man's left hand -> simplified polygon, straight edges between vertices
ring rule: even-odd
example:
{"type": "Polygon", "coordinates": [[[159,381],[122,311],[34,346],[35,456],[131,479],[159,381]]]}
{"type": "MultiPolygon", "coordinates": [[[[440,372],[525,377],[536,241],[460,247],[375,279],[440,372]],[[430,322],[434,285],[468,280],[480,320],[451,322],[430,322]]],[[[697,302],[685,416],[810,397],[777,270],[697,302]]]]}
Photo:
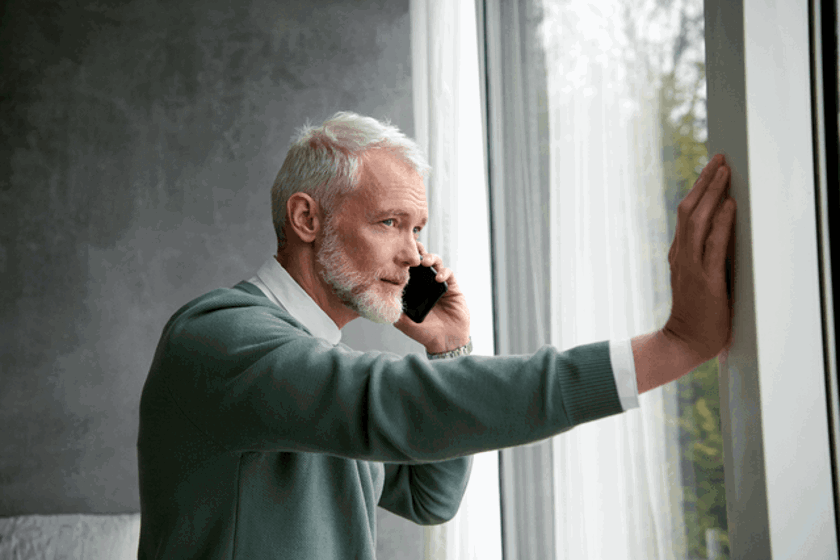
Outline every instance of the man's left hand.
{"type": "Polygon", "coordinates": [[[426,252],[422,244],[418,242],[418,248],[422,257],[421,266],[434,267],[437,272],[436,281],[448,283],[448,289],[431,310],[421,323],[416,323],[403,314],[394,326],[403,333],[422,344],[430,354],[435,354],[453,350],[467,344],[470,336],[469,313],[465,298],[459,287],[452,270],[443,266],[443,262],[440,256],[426,252]]]}

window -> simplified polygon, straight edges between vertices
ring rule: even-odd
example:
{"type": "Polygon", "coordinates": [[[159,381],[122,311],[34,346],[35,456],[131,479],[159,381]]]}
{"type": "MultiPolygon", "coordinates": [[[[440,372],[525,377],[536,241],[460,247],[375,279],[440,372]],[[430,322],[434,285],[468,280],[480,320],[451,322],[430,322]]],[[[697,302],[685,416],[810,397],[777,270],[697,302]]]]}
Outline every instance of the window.
{"type": "Polygon", "coordinates": [[[736,305],[735,346],[723,364],[709,363],[679,382],[642,396],[641,409],[577,428],[546,443],[501,453],[505,557],[612,558],[837,557],[837,542],[831,480],[819,284],[808,58],[808,6],[789,0],[753,7],[734,0],[581,2],[574,0],[484,1],[488,128],[498,353],[528,352],[544,342],[565,348],[588,342],[627,337],[661,327],[668,310],[667,248],[673,237],[674,208],[712,152],[724,152],[733,170],[732,191],[739,204],[734,272],[736,305]]]}

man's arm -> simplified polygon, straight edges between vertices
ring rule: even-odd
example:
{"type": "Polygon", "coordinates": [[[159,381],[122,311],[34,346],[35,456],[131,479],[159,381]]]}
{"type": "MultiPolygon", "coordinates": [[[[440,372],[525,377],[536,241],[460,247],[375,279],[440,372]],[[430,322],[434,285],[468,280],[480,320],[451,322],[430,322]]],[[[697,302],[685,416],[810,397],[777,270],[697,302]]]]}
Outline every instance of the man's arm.
{"type": "Polygon", "coordinates": [[[496,357],[475,356],[429,361],[414,354],[403,357],[387,353],[354,351],[342,345],[334,346],[299,329],[281,309],[240,289],[213,291],[183,307],[166,325],[143,394],[156,394],[174,407],[210,440],[228,451],[291,451],[328,454],[371,461],[418,464],[444,460],[545,439],[580,424],[621,412],[606,341],[560,351],[548,345],[531,355],[496,357]]]}
{"type": "Polygon", "coordinates": [[[472,465],[472,457],[463,457],[444,461],[414,465],[385,463],[385,479],[382,495],[378,505],[395,514],[421,525],[433,525],[450,521],[457,512],[466,489],[472,465]]]}
{"type": "Polygon", "coordinates": [[[703,363],[726,351],[731,343],[732,304],[726,281],[726,257],[733,239],[732,235],[736,211],[736,202],[727,194],[730,173],[722,155],[717,155],[706,166],[692,189],[678,206],[678,217],[675,237],[669,253],[673,299],[671,314],[663,329],[633,338],[632,344],[639,394],[682,377],[703,363]]]}

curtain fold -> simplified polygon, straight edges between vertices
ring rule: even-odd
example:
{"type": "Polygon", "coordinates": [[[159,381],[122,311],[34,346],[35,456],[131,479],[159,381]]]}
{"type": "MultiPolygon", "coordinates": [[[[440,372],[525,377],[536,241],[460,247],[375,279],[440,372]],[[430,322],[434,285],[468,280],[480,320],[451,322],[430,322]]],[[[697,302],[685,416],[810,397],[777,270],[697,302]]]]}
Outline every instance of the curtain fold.
{"type": "MultiPolygon", "coordinates": [[[[440,254],[448,267],[453,269],[469,304],[474,354],[490,355],[494,354],[492,299],[490,275],[490,249],[483,131],[480,108],[479,63],[475,5],[471,2],[453,2],[446,0],[411,0],[410,8],[415,129],[416,140],[427,153],[432,170],[426,182],[430,221],[421,234],[421,240],[430,252],[440,254]]],[[[425,529],[425,559],[430,560],[501,560],[501,530],[499,510],[498,453],[491,452],[475,455],[469,485],[458,513],[451,522],[425,529]]]]}
{"type": "MultiPolygon", "coordinates": [[[[494,302],[496,309],[496,350],[499,355],[531,353],[541,345],[550,343],[551,319],[547,305],[550,295],[549,240],[550,233],[548,155],[541,147],[547,144],[547,85],[540,50],[535,47],[532,28],[537,5],[533,2],[501,2],[485,2],[485,47],[487,51],[487,133],[489,141],[491,215],[492,219],[494,275],[494,302]]],[[[550,440],[500,452],[504,557],[509,559],[552,558],[555,548],[554,535],[553,452],[550,440]]]]}
{"type": "MultiPolygon", "coordinates": [[[[498,354],[528,353],[547,343],[563,349],[604,339],[619,340],[654,330],[663,324],[669,307],[665,206],[657,98],[646,76],[642,57],[633,57],[634,45],[620,43],[628,3],[533,0],[486,0],[487,102],[495,298],[498,354]]],[[[676,394],[671,386],[643,394],[640,409],[582,426],[539,444],[501,452],[504,551],[505,559],[685,558],[676,416],[676,394]]]]}

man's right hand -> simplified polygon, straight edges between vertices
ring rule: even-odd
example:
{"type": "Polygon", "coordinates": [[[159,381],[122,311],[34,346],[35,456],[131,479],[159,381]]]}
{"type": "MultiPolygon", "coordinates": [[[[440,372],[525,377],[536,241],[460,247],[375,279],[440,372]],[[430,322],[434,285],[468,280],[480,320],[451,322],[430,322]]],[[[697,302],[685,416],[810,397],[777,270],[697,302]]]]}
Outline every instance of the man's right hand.
{"type": "Polygon", "coordinates": [[[736,202],[728,193],[730,182],[730,172],[723,155],[717,154],[705,167],[692,189],[679,204],[675,237],[669,253],[673,301],[671,314],[664,328],[664,333],[685,346],[688,352],[694,355],[700,364],[715,357],[731,344],[732,303],[727,291],[726,268],[726,256],[733,230],[736,212],[736,202]]]}
{"type": "Polygon", "coordinates": [[[654,333],[634,338],[632,342],[639,392],[652,389],[678,378],[718,355],[731,344],[732,304],[727,290],[726,257],[733,233],[736,211],[736,201],[728,195],[730,171],[722,155],[717,154],[705,167],[692,189],[679,204],[675,237],[668,256],[671,270],[672,308],[670,316],[663,329],[654,333]]]}

